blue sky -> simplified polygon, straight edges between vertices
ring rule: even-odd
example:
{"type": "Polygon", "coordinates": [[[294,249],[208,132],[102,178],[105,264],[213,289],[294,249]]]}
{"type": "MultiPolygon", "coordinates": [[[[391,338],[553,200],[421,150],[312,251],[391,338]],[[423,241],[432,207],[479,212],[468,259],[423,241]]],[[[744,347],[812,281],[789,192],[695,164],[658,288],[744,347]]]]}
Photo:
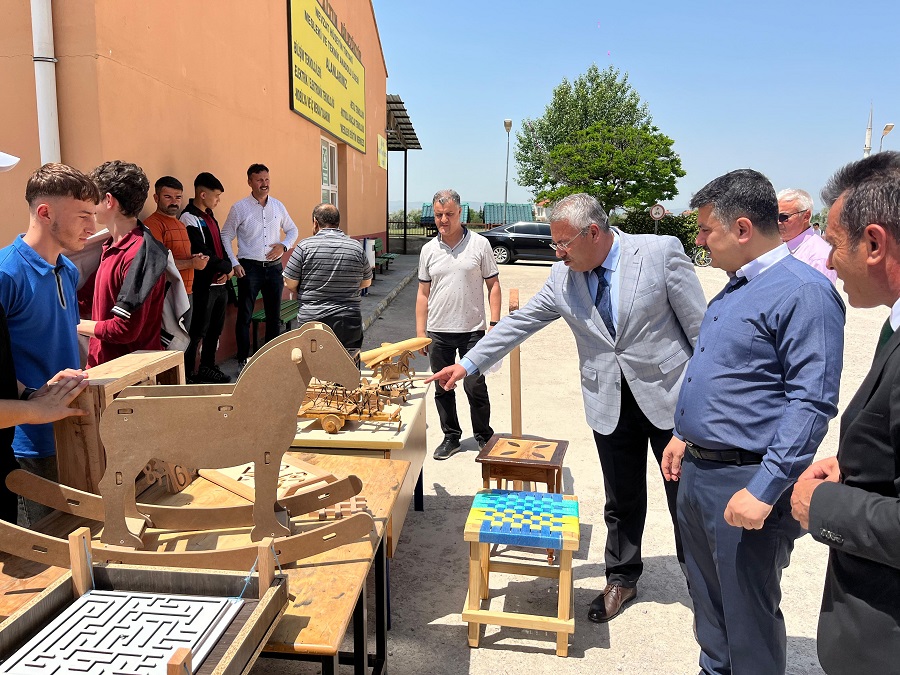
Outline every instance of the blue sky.
{"type": "MultiPolygon", "coordinates": [[[[825,1],[683,2],[666,1],[630,2],[463,0],[451,3],[428,0],[373,0],[389,77],[387,91],[403,98],[424,150],[409,152],[409,201],[428,201],[437,188],[455,187],[466,202],[503,201],[506,140],[503,118],[513,118],[512,145],[521,120],[542,115],[555,85],[584,73],[592,63],[619,68],[648,105],[655,124],[673,140],[687,175],[679,181],[679,195],[666,206],[684,209],[693,193],[717,175],[747,166],[764,172],[777,188],[798,187],[811,191],[820,207],[818,192],[829,175],[845,162],[861,158],[870,102],[874,105],[873,151],[877,151],[885,123],[896,122],[899,127],[884,139],[884,149],[900,149],[900,53],[895,36],[900,24],[900,2],[865,0],[847,3],[825,1]]],[[[402,153],[390,153],[390,201],[402,202],[402,153]]],[[[528,190],[515,184],[514,146],[510,157],[509,202],[532,201],[528,190]]]]}

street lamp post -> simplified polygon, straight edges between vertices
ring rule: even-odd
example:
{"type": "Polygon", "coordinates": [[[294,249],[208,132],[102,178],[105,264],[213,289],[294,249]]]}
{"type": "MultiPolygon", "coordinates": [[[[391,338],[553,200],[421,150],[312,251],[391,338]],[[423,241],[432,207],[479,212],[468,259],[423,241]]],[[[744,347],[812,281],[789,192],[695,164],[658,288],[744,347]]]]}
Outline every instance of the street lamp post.
{"type": "Polygon", "coordinates": [[[894,127],[894,122],[886,124],[882,133],[880,142],[879,147],[879,152],[881,152],[883,144],[884,137],[892,131],[894,127]]]}
{"type": "Polygon", "coordinates": [[[505,180],[504,201],[503,220],[503,224],[507,223],[508,190],[508,171],[509,161],[510,139],[510,133],[512,125],[512,119],[504,119],[504,127],[507,133],[507,148],[506,159],[505,180]]]}

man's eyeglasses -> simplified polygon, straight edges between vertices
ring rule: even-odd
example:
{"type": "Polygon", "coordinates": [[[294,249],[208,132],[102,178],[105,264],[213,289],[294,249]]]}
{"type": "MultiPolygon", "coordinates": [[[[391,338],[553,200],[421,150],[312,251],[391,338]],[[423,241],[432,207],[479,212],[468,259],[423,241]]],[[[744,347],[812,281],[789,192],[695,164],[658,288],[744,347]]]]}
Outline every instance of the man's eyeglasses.
{"type": "Polygon", "coordinates": [[[803,210],[788,214],[784,213],[778,213],[778,222],[783,223],[793,216],[804,213],[808,211],[808,208],[803,210]]]}
{"type": "Polygon", "coordinates": [[[568,241],[566,242],[559,242],[561,243],[552,242],[548,245],[555,251],[561,251],[565,252],[569,250],[576,240],[580,237],[588,233],[591,229],[586,229],[588,230],[583,230],[577,235],[568,241]]]}

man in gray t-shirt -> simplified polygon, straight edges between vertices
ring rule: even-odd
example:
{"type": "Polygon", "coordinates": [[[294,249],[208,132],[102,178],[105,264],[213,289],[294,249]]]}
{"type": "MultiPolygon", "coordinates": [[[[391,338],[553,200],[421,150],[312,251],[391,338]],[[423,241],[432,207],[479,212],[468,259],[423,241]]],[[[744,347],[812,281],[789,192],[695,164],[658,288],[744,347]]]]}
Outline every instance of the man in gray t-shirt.
{"type": "MultiPolygon", "coordinates": [[[[490,244],[485,238],[462,227],[460,197],[453,189],[437,192],[433,200],[434,214],[438,235],[423,246],[420,255],[418,292],[416,306],[417,337],[430,337],[432,341],[427,350],[432,371],[436,373],[455,362],[457,353],[461,359],[485,333],[484,285],[488,290],[491,319],[490,325],[496,324],[500,317],[501,293],[499,274],[490,244]]],[[[435,399],[444,439],[434,453],[434,459],[445,460],[459,451],[462,432],[457,414],[454,389],[445,390],[435,383],[435,399]]],[[[494,434],[490,424],[490,403],[483,373],[475,373],[464,378],[464,389],[469,401],[473,432],[480,448],[494,434]]]]}
{"type": "Polygon", "coordinates": [[[312,212],[314,235],[299,242],[293,252],[283,273],[286,288],[296,292],[299,302],[298,325],[311,321],[319,321],[331,327],[345,349],[360,349],[363,336],[360,306],[360,289],[370,285],[374,275],[359,241],[352,239],[340,230],[340,215],[337,207],[329,203],[321,203],[312,212]]]}

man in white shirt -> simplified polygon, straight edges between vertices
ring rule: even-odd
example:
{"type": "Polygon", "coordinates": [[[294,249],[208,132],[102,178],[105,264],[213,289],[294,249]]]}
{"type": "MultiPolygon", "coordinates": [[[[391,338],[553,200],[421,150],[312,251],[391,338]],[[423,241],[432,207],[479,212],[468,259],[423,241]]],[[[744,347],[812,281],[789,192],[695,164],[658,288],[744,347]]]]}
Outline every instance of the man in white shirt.
{"type": "MultiPolygon", "coordinates": [[[[432,371],[436,373],[455,362],[457,354],[461,359],[485,334],[484,286],[488,289],[491,327],[499,321],[501,301],[499,274],[490,243],[483,236],[471,232],[462,226],[460,197],[455,190],[442,190],[433,197],[434,217],[438,235],[424,245],[420,253],[419,284],[416,306],[417,337],[430,337],[432,341],[427,350],[432,371]]],[[[457,413],[453,388],[446,389],[435,383],[435,399],[444,439],[434,453],[434,459],[444,460],[459,452],[462,433],[457,413]]],[[[493,434],[490,424],[490,402],[483,372],[464,377],[464,389],[469,401],[473,432],[479,447],[483,447],[493,434]]]]}
{"type": "Polygon", "coordinates": [[[828,267],[827,261],[831,248],[810,224],[813,206],[812,196],[805,191],[797,189],[784,189],[777,194],[779,211],[778,220],[781,238],[794,256],[819,271],[835,283],[837,276],[836,272],[828,267]]]}
{"type": "Polygon", "coordinates": [[[278,336],[281,299],[283,290],[282,257],[293,245],[298,236],[298,230],[283,204],[269,195],[270,181],[268,167],[262,164],[252,164],[247,171],[251,195],[235,203],[231,208],[221,231],[222,241],[238,281],[238,312],[235,328],[238,361],[242,368],[246,363],[250,348],[250,327],[256,296],[261,290],[266,314],[265,342],[278,336]],[[236,239],[239,247],[235,256],[232,243],[236,239]]]}

